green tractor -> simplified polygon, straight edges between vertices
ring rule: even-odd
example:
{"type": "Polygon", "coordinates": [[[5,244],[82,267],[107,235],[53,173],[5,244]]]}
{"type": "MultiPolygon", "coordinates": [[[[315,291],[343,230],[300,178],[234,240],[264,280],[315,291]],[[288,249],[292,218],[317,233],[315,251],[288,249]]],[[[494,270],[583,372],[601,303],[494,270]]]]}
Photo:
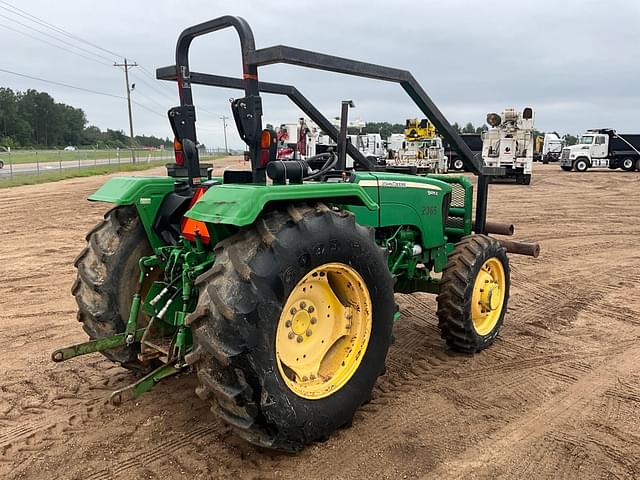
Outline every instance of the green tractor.
{"type": "Polygon", "coordinates": [[[78,304],[78,318],[91,341],[54,351],[52,358],[57,362],[95,351],[141,375],[137,382],[111,394],[114,405],[141,395],[162,379],[179,372],[196,371],[199,382],[196,392],[240,436],[259,446],[296,452],[311,442],[326,439],[333,431],[351,422],[355,411],[370,399],[375,382],[384,371],[394,323],[400,317],[393,293],[429,292],[437,295],[439,329],[449,348],[473,354],[492,345],[504,321],[509,296],[510,274],[507,252],[537,255],[537,245],[491,238],[488,233],[513,233],[509,226],[486,222],[487,191],[492,177],[504,174],[501,169],[487,168],[475,157],[409,72],[283,46],[256,49],[250,27],[242,18],[226,16],[188,28],[178,38],[175,66],[158,69],[159,79],[177,81],[181,103],[167,112],[175,138],[175,163],[167,164],[167,177],[123,177],[111,179],[89,198],[115,205],[87,236],[87,245],[75,262],[78,273],[72,292],[78,304]],[[475,225],[472,220],[473,186],[465,176],[419,175],[412,169],[376,166],[346,141],[348,102],[343,102],[342,126],[339,131],[293,86],[258,81],[258,66],[285,63],[399,83],[478,176],[475,225]],[[230,104],[240,136],[247,144],[251,170],[225,171],[223,177],[211,177],[209,166],[199,164],[192,84],[241,89],[245,94],[230,104]],[[275,131],[262,128],[261,93],[286,95],[338,143],[338,150],[301,161],[277,161],[275,131]],[[242,79],[192,72],[188,65],[188,48],[195,37],[231,26],[240,36],[243,73],[242,79]],[[347,167],[347,153],[354,163],[347,167]]]}

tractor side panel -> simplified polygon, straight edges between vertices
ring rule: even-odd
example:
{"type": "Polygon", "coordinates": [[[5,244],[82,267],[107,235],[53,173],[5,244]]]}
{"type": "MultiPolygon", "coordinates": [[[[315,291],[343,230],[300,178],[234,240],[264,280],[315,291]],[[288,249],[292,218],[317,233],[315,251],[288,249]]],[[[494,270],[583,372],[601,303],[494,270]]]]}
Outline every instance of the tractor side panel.
{"type": "Polygon", "coordinates": [[[426,177],[421,177],[398,174],[377,174],[379,183],[380,217],[380,227],[403,225],[414,225],[421,231],[423,247],[430,249],[443,246],[446,242],[444,228],[445,221],[443,217],[445,196],[451,192],[451,186],[444,182],[426,177]]]}

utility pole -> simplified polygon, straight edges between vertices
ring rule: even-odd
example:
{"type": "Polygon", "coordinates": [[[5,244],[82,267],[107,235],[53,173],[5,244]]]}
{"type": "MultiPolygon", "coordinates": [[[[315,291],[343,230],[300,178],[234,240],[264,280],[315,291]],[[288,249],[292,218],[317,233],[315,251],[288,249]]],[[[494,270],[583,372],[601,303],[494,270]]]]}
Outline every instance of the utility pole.
{"type": "Polygon", "coordinates": [[[131,91],[128,74],[129,69],[139,65],[136,63],[128,63],[126,57],[123,64],[114,63],[114,66],[124,68],[125,76],[126,87],[128,107],[128,112],[130,135],[130,140],[132,151],[132,158],[135,163],[135,155],[133,152],[134,139],[133,126],[132,114],[131,99],[130,95],[131,91]]]}
{"type": "Polygon", "coordinates": [[[226,121],[229,117],[225,115],[224,115],[219,118],[223,120],[224,137],[225,143],[225,149],[227,156],[229,153],[227,143],[227,139],[226,130],[227,126],[226,121]]]}

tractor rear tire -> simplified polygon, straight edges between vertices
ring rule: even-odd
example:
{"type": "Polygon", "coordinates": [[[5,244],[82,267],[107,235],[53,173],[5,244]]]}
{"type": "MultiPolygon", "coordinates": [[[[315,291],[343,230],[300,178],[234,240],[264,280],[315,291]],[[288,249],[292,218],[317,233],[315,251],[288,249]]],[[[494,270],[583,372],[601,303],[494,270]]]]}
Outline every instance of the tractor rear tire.
{"type": "Polygon", "coordinates": [[[213,411],[242,438],[261,447],[290,452],[300,451],[310,442],[326,440],[337,429],[351,424],[355,411],[370,398],[376,379],[384,372],[385,359],[391,341],[393,317],[397,308],[394,301],[393,282],[387,266],[385,250],[376,245],[371,230],[357,224],[351,212],[331,210],[319,203],[313,207],[296,205],[262,214],[251,227],[219,243],[215,248],[216,258],[214,266],[197,280],[200,293],[198,305],[186,322],[193,327],[194,349],[186,358],[187,363],[195,367],[200,384],[195,392],[203,399],[211,402],[213,411]],[[366,314],[370,325],[367,342],[356,350],[355,343],[344,349],[340,340],[325,342],[333,348],[325,347],[327,356],[337,354],[329,364],[338,373],[325,375],[323,359],[317,375],[302,376],[283,364],[287,348],[304,363],[301,348],[320,344],[322,326],[344,328],[341,322],[348,318],[348,331],[366,314]],[[335,298],[322,290],[324,283],[314,283],[325,279],[322,269],[329,266],[357,272],[354,284],[326,273],[326,285],[343,282],[341,289],[333,290],[335,298]],[[352,305],[354,314],[335,315],[344,305],[345,288],[357,290],[363,286],[370,295],[368,302],[352,305]],[[341,372],[340,361],[343,368],[351,368],[341,385],[334,384],[341,372]],[[310,322],[294,333],[298,320],[312,314],[310,322]],[[310,301],[305,302],[295,295],[306,291],[310,301]],[[313,395],[318,383],[323,389],[321,395],[313,395]],[[359,359],[353,368],[344,366],[355,358],[359,359]],[[313,301],[311,293],[322,294],[313,301]],[[334,309],[326,310],[333,301],[334,309]]]}
{"type": "Polygon", "coordinates": [[[510,281],[510,270],[505,248],[495,239],[485,235],[470,235],[462,239],[455,247],[443,272],[440,284],[440,292],[437,298],[439,327],[442,337],[450,348],[465,353],[476,353],[490,346],[495,340],[503,323],[508,304],[510,281]]]}
{"type": "MultiPolygon", "coordinates": [[[[77,319],[81,322],[85,331],[92,340],[121,333],[125,331],[133,295],[137,288],[139,273],[138,261],[143,256],[151,254],[151,248],[144,230],[134,206],[119,206],[108,211],[101,222],[86,235],[87,245],[74,262],[77,269],[77,277],[71,290],[78,305],[77,319]]],[[[127,347],[121,347],[103,352],[104,356],[125,368],[142,374],[150,371],[154,364],[140,362],[136,357],[140,350],[139,342],[127,347]]]]}

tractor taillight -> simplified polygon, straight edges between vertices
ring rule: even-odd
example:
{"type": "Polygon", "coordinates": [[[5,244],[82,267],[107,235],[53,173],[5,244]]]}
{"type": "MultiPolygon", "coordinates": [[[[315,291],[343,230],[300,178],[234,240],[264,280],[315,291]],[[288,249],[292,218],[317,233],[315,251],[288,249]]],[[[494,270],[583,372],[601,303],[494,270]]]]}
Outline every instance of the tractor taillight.
{"type": "MultiPolygon", "coordinates": [[[[181,225],[181,234],[187,239],[194,242],[198,234],[203,244],[209,244],[211,240],[210,236],[205,223],[200,221],[185,217],[182,218],[181,225]]],[[[195,192],[193,197],[189,205],[189,209],[203,196],[207,189],[206,187],[199,187],[195,192]]]]}
{"type": "Polygon", "coordinates": [[[276,160],[277,156],[277,137],[275,131],[271,129],[264,129],[261,133],[260,139],[259,162],[261,167],[265,167],[271,161],[276,160]]]}
{"type": "Polygon", "coordinates": [[[178,138],[175,138],[173,143],[174,149],[175,163],[180,166],[184,166],[184,153],[182,149],[182,145],[178,138]]]}

